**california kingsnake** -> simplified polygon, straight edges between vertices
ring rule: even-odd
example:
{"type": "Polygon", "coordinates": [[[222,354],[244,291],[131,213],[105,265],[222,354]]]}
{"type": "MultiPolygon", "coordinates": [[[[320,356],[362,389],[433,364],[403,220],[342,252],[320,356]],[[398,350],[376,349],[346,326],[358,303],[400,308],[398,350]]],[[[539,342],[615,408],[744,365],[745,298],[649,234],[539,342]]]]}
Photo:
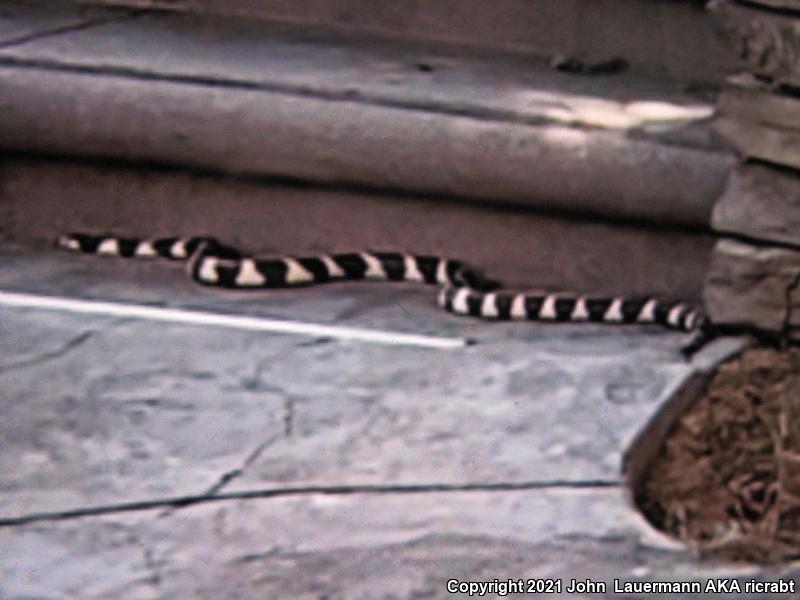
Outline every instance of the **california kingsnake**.
{"type": "Polygon", "coordinates": [[[497,320],[539,320],[543,321],[659,324],[669,328],[686,331],[701,331],[707,324],[707,319],[700,310],[681,302],[669,302],[653,298],[592,297],[552,293],[520,293],[496,291],[497,285],[459,261],[431,256],[420,256],[390,252],[368,252],[322,255],[311,257],[253,258],[208,237],[141,239],[80,234],[71,234],[60,237],[59,245],[64,248],[85,253],[126,257],[156,257],[187,261],[190,276],[198,283],[229,288],[277,288],[349,280],[411,281],[442,286],[438,304],[452,313],[497,320]]]}

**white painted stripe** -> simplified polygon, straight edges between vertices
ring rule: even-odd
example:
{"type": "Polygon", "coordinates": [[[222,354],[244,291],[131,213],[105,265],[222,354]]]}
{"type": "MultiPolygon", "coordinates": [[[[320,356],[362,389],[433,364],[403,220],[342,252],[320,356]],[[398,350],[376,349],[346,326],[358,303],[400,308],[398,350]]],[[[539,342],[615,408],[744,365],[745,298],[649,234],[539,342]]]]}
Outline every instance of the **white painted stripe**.
{"type": "Polygon", "coordinates": [[[343,278],[345,275],[344,271],[339,266],[333,259],[330,255],[323,255],[319,257],[325,265],[331,278],[343,278]]]}
{"type": "Polygon", "coordinates": [[[527,319],[527,314],[525,306],[525,294],[516,294],[513,299],[511,309],[511,319],[527,319]]]}
{"type": "Polygon", "coordinates": [[[97,249],[97,254],[104,255],[113,255],[115,256],[119,255],[119,247],[118,240],[114,238],[105,238],[99,245],[97,249]]]}
{"type": "Polygon", "coordinates": [[[436,275],[436,279],[438,283],[443,285],[451,283],[449,278],[447,274],[447,259],[440,259],[437,266],[436,275]]]}
{"type": "Polygon", "coordinates": [[[649,299],[646,303],[641,310],[639,315],[636,320],[641,323],[651,323],[655,321],[655,311],[657,307],[658,301],[655,299],[649,299]]]}
{"type": "Polygon", "coordinates": [[[132,304],[79,300],[67,298],[0,291],[0,305],[83,314],[95,314],[155,321],[222,327],[244,330],[263,331],[350,340],[389,345],[413,346],[440,349],[452,349],[467,346],[467,340],[460,338],[451,338],[372,330],[252,317],[238,316],[204,312],[146,306],[132,304]]]}
{"type": "Polygon", "coordinates": [[[459,288],[455,294],[452,302],[453,312],[460,314],[469,314],[469,309],[467,301],[471,291],[467,288],[459,288]]]}
{"type": "Polygon", "coordinates": [[[586,299],[583,297],[581,297],[576,300],[576,303],[570,318],[573,321],[587,321],[590,317],[586,303],[586,299]]]}
{"type": "Polygon", "coordinates": [[[286,281],[287,285],[295,285],[307,283],[312,283],[314,280],[314,276],[295,259],[290,257],[286,257],[283,259],[287,264],[286,281]]]}
{"type": "Polygon", "coordinates": [[[404,279],[407,281],[420,282],[424,282],[424,276],[419,270],[417,263],[414,257],[406,254],[404,257],[405,272],[404,279]]]}
{"type": "Polygon", "coordinates": [[[188,258],[188,253],[186,247],[186,240],[180,239],[173,243],[170,249],[170,255],[175,258],[188,258]]]}
{"type": "Polygon", "coordinates": [[[240,261],[240,267],[235,282],[237,286],[248,287],[262,286],[267,283],[266,277],[258,271],[255,262],[252,258],[245,258],[240,261]]]}
{"type": "Polygon", "coordinates": [[[671,326],[676,327],[680,327],[680,320],[681,314],[685,308],[685,304],[678,304],[670,310],[668,316],[667,321],[671,326]]]}
{"type": "Polygon", "coordinates": [[[500,315],[497,308],[496,297],[496,293],[487,293],[484,297],[482,302],[481,311],[482,316],[486,318],[496,318],[500,315]]]}
{"type": "Polygon", "coordinates": [[[557,296],[554,294],[548,294],[545,298],[539,312],[538,318],[542,320],[556,320],[557,316],[555,303],[557,296]]]}
{"type": "Polygon", "coordinates": [[[218,259],[215,257],[202,257],[200,260],[200,267],[197,276],[200,281],[211,283],[217,283],[219,279],[217,272],[218,259]]]}
{"type": "Polygon", "coordinates": [[[136,247],[134,255],[138,257],[156,257],[157,253],[151,241],[142,241],[136,247]]]}
{"type": "Polygon", "coordinates": [[[382,264],[376,257],[368,253],[360,253],[360,255],[367,265],[367,270],[364,276],[367,279],[373,279],[386,280],[387,277],[382,264]]]}
{"type": "Polygon", "coordinates": [[[78,251],[80,250],[80,246],[79,241],[75,239],[68,236],[61,236],[59,239],[59,246],[66,249],[78,251]]]}
{"type": "Polygon", "coordinates": [[[621,322],[624,320],[622,310],[622,306],[623,302],[622,298],[615,298],[610,305],[603,317],[604,321],[609,322],[621,322]]]}

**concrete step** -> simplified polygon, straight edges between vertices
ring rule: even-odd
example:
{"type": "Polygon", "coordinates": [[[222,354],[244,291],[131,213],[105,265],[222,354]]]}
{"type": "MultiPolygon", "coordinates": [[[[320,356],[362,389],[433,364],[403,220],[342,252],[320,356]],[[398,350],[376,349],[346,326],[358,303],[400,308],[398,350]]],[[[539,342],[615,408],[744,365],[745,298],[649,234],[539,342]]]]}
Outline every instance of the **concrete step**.
{"type": "Polygon", "coordinates": [[[615,294],[654,294],[685,299],[699,298],[714,239],[709,233],[562,218],[521,210],[498,210],[490,205],[452,201],[447,198],[368,193],[308,186],[280,185],[263,180],[234,178],[175,170],[113,166],[108,164],[13,157],[0,155],[0,238],[27,245],[51,246],[60,234],[71,231],[113,232],[122,235],[155,236],[209,234],[253,252],[267,255],[302,254],[370,249],[444,255],[465,260],[511,287],[615,294]]]}
{"type": "Polygon", "coordinates": [[[5,2],[4,42],[0,48],[0,148],[5,150],[162,164],[368,190],[520,206],[543,211],[704,227],[733,161],[707,126],[714,98],[687,92],[684,85],[622,74],[590,77],[559,73],[533,58],[334,34],[327,30],[178,13],[113,11],[83,19],[61,4],[55,17],[42,18],[47,4],[5,2]]]}
{"type": "Polygon", "coordinates": [[[501,49],[543,57],[560,54],[598,61],[619,55],[630,61],[634,68],[654,75],[701,81],[720,81],[734,66],[734,56],[720,39],[703,8],[703,0],[504,0],[440,0],[436,2],[421,2],[417,0],[374,0],[368,3],[358,0],[115,0],[96,0],[87,4],[97,3],[245,16],[308,25],[321,25],[349,33],[369,33],[412,41],[421,40],[445,41],[480,48],[501,49]]]}

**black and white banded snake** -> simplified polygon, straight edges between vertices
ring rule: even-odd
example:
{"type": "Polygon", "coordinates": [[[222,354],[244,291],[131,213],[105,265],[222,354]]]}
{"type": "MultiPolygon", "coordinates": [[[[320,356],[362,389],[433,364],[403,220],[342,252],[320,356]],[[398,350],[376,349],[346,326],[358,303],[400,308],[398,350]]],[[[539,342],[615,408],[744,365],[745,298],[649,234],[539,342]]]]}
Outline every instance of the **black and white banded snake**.
{"type": "Polygon", "coordinates": [[[310,257],[257,258],[245,254],[210,237],[144,239],[70,233],[59,238],[59,247],[84,253],[131,258],[161,258],[186,261],[190,277],[200,284],[228,288],[281,288],[350,280],[408,281],[442,286],[437,301],[442,308],[456,314],[496,320],[528,320],[558,322],[591,322],[615,324],[657,324],[671,329],[696,333],[695,338],[684,351],[691,354],[706,336],[709,323],[702,310],[688,303],[668,301],[652,297],[589,296],[546,292],[515,292],[499,290],[499,286],[460,261],[445,258],[389,252],[369,252],[326,254],[310,257]]]}

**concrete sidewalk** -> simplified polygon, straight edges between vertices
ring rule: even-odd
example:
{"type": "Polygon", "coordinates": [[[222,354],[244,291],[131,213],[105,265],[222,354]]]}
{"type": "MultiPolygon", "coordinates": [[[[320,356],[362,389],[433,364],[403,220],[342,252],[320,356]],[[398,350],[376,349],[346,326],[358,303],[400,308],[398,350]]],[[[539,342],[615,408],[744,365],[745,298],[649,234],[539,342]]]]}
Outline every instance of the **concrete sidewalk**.
{"type": "Polygon", "coordinates": [[[534,578],[591,579],[607,582],[610,598],[613,580],[701,580],[717,576],[778,577],[753,570],[710,569],[651,530],[629,505],[619,473],[622,454],[669,394],[694,369],[677,354],[683,336],[654,329],[598,326],[484,323],[443,314],[433,303],[434,289],[390,284],[337,285],[273,293],[224,292],[193,286],[175,265],[48,253],[38,254],[6,248],[0,258],[0,278],[6,291],[143,303],[453,337],[470,336],[478,343],[460,350],[428,350],[1,307],[0,372],[4,418],[0,422],[0,599],[33,598],[447,598],[446,581],[534,578]]]}

